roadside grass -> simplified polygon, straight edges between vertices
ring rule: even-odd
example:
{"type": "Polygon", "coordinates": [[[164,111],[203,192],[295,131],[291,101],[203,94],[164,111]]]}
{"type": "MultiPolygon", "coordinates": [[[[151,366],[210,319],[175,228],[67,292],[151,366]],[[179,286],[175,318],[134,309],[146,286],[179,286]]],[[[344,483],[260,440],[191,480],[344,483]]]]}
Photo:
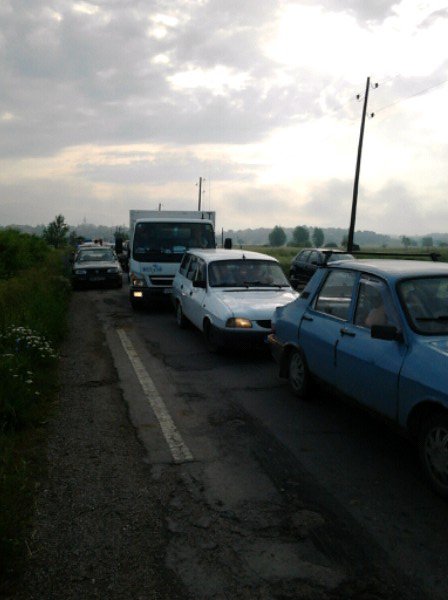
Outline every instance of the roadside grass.
{"type": "Polygon", "coordinates": [[[58,384],[58,359],[57,350],[66,333],[66,317],[71,290],[65,271],[62,251],[51,250],[41,239],[9,232],[0,232],[0,506],[0,573],[0,592],[19,576],[27,552],[26,538],[33,514],[36,488],[45,470],[46,425],[57,404],[58,384]],[[11,244],[17,250],[21,260],[9,261],[11,244]]]}
{"type": "Polygon", "coordinates": [[[287,277],[289,274],[289,269],[291,261],[302,248],[293,247],[285,246],[281,247],[259,246],[244,246],[244,249],[263,253],[272,256],[278,260],[284,272],[287,277]]]}
{"type": "MultiPolygon", "coordinates": [[[[426,248],[419,248],[415,247],[405,249],[404,247],[390,248],[371,247],[362,249],[362,255],[359,255],[359,258],[379,257],[375,254],[380,252],[412,255],[436,253],[440,255],[439,261],[444,262],[448,262],[448,249],[436,247],[426,248]]],[[[287,277],[289,274],[289,269],[292,260],[303,248],[299,247],[285,246],[281,247],[259,246],[243,246],[244,249],[261,252],[274,257],[278,260],[287,277]]],[[[415,259],[423,259],[422,257],[416,256],[415,259]]],[[[412,256],[406,256],[407,259],[412,259],[412,256]]],[[[384,256],[384,258],[392,258],[391,257],[384,256]]],[[[399,258],[398,255],[393,258],[399,258]]]]}

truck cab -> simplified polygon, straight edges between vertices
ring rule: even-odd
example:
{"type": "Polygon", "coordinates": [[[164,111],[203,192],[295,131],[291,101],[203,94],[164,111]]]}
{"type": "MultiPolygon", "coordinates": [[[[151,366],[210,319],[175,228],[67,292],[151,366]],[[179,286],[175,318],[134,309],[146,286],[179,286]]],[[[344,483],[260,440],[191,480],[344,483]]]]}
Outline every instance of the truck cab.
{"type": "Polygon", "coordinates": [[[139,308],[157,299],[161,299],[171,294],[173,280],[183,256],[186,251],[192,248],[216,248],[214,228],[214,218],[199,218],[202,214],[193,216],[197,218],[164,216],[164,212],[157,212],[155,216],[135,219],[132,230],[132,236],[129,246],[129,269],[130,301],[133,308],[139,308]]]}

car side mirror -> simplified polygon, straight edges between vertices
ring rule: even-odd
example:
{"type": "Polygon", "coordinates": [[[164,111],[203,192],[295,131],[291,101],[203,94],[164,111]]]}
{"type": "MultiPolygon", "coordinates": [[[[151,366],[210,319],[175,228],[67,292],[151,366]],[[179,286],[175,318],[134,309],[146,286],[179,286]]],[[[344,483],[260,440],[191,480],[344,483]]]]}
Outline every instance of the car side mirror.
{"type": "Polygon", "coordinates": [[[199,288],[206,289],[206,281],[204,280],[196,280],[194,281],[193,282],[193,287],[199,288]]]}
{"type": "Polygon", "coordinates": [[[392,325],[372,325],[371,330],[371,337],[375,339],[380,339],[390,341],[403,341],[403,336],[396,326],[392,325]]]}

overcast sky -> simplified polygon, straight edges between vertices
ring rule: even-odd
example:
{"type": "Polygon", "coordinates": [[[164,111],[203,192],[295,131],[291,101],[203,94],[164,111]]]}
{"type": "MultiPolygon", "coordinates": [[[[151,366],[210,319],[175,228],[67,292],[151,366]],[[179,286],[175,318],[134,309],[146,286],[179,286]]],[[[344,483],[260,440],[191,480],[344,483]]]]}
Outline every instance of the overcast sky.
{"type": "Polygon", "coordinates": [[[197,209],[199,176],[204,178],[202,208],[216,210],[218,228],[230,229],[301,225],[348,228],[362,109],[367,77],[380,86],[369,90],[368,112],[363,149],[356,229],[408,235],[448,231],[448,61],[447,52],[448,2],[440,0],[295,0],[91,0],[0,0],[0,225],[47,223],[60,213],[71,226],[86,222],[108,225],[128,224],[128,209],[197,209]]]}

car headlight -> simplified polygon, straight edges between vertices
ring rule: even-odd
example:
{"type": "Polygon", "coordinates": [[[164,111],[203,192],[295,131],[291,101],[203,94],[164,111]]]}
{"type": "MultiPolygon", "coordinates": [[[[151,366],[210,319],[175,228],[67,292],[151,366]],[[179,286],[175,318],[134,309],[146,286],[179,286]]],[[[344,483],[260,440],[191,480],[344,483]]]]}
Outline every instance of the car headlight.
{"type": "Polygon", "coordinates": [[[252,323],[249,319],[245,318],[238,317],[234,317],[227,320],[226,325],[226,327],[233,328],[252,328],[252,323]]]}
{"type": "Polygon", "coordinates": [[[86,269],[75,269],[74,272],[77,275],[85,275],[87,273],[86,269]]]}
{"type": "Polygon", "coordinates": [[[133,273],[130,274],[130,279],[131,285],[135,286],[136,287],[144,287],[145,285],[145,280],[133,273]]]}
{"type": "Polygon", "coordinates": [[[118,273],[119,271],[119,269],[117,267],[107,268],[107,273],[118,273]]]}

